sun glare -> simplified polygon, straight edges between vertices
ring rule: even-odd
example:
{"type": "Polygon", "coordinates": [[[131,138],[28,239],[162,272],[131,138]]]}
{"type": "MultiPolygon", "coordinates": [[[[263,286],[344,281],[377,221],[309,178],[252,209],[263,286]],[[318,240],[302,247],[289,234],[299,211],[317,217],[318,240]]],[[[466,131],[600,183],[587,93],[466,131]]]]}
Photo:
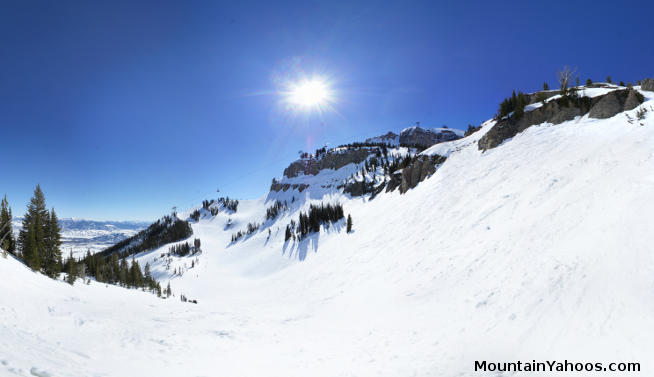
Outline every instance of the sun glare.
{"type": "Polygon", "coordinates": [[[316,108],[327,104],[330,95],[328,87],[324,81],[316,79],[307,80],[294,85],[289,92],[288,99],[290,103],[296,106],[307,108],[316,108]]]}

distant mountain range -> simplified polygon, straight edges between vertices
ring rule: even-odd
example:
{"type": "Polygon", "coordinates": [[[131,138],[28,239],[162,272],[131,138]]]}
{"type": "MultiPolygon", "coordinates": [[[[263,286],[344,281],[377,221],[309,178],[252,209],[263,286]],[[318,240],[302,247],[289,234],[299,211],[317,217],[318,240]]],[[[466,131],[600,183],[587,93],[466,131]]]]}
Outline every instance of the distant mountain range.
{"type": "MultiPolygon", "coordinates": [[[[59,220],[62,237],[62,250],[65,256],[72,251],[75,256],[81,256],[89,250],[93,253],[100,251],[121,241],[134,235],[149,225],[149,222],[127,221],[99,221],[84,219],[64,218],[59,220]]],[[[22,217],[15,217],[13,220],[13,229],[16,234],[20,231],[22,224],[22,217]]]]}

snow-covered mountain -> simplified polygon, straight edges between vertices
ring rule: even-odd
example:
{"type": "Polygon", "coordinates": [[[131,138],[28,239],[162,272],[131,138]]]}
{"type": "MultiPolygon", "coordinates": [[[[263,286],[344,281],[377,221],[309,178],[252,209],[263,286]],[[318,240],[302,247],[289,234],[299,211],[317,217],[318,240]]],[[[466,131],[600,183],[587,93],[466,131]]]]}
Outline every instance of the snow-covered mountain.
{"type": "Polygon", "coordinates": [[[427,147],[437,143],[455,140],[464,136],[463,130],[451,129],[446,127],[438,128],[423,128],[419,126],[414,126],[403,129],[398,135],[392,132],[379,136],[366,139],[364,143],[375,143],[388,144],[394,146],[402,145],[409,146],[414,146],[427,147]]]}
{"type": "Polygon", "coordinates": [[[0,263],[0,296],[0,374],[68,376],[147,374],[157,376],[476,376],[533,375],[474,371],[475,361],[501,362],[567,360],[574,362],[640,362],[643,375],[653,375],[654,288],[654,219],[654,92],[635,87],[637,104],[629,109],[618,87],[604,87],[598,95],[588,87],[573,104],[554,96],[527,106],[525,118],[490,119],[471,135],[421,150],[403,146],[343,146],[291,163],[262,199],[240,200],[234,211],[215,200],[177,215],[190,221],[194,235],[173,245],[200,239],[202,250],[183,257],[170,253],[170,244],[135,255],[142,267],[147,263],[162,285],[171,284],[176,299],[161,300],[150,294],[97,283],[69,285],[31,272],[9,256],[0,263]],[[322,224],[318,233],[299,234],[303,217],[314,204],[341,204],[345,218],[322,224]],[[179,302],[180,294],[199,302],[194,304],[179,302]],[[346,231],[346,216],[352,217],[352,233],[346,231]]]}
{"type": "MultiPolygon", "coordinates": [[[[84,255],[88,251],[95,253],[113,245],[121,241],[134,235],[149,225],[147,222],[129,221],[99,221],[83,219],[63,218],[58,220],[61,228],[62,242],[61,249],[66,256],[72,250],[74,256],[79,257],[84,255]]],[[[22,217],[15,217],[12,222],[12,227],[16,236],[22,227],[22,217]]]]}

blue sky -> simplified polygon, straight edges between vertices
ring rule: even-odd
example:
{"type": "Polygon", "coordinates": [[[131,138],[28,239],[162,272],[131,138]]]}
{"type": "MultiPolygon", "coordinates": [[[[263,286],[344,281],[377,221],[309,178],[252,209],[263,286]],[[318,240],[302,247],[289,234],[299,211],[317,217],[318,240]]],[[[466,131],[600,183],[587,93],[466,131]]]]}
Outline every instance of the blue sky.
{"type": "Polygon", "coordinates": [[[266,194],[270,183],[297,155],[298,150],[311,150],[328,143],[333,145],[401,129],[419,121],[425,126],[465,127],[491,118],[501,100],[514,89],[529,91],[540,89],[544,80],[554,87],[556,70],[564,65],[576,66],[581,79],[634,81],[654,75],[654,28],[646,22],[654,7],[651,1],[594,2],[588,1],[448,2],[314,1],[288,2],[181,2],[3,1],[0,24],[0,193],[6,192],[15,215],[21,215],[36,184],[41,183],[49,205],[56,208],[60,217],[153,220],[175,205],[184,209],[216,195],[215,190],[232,197],[253,198],[266,194]],[[331,112],[303,113],[288,110],[278,93],[281,83],[303,74],[328,78],[334,95],[331,112]]]}

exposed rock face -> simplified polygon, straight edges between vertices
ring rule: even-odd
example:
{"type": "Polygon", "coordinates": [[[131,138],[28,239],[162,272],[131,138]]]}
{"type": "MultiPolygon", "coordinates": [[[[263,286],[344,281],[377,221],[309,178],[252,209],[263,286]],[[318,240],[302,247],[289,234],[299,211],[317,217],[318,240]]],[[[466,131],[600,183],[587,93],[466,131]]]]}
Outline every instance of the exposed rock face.
{"type": "Polygon", "coordinates": [[[365,142],[368,143],[385,143],[383,144],[389,143],[393,144],[397,142],[398,135],[392,132],[388,132],[387,134],[380,136],[366,139],[365,142]]]}
{"type": "Polygon", "coordinates": [[[617,96],[613,95],[608,95],[602,96],[602,98],[591,108],[589,116],[592,118],[600,119],[604,119],[609,118],[620,112],[622,110],[622,106],[617,96]]]}
{"type": "Polygon", "coordinates": [[[321,170],[326,169],[339,169],[344,166],[351,163],[361,163],[370,155],[371,151],[363,148],[357,149],[349,149],[342,151],[328,153],[322,156],[319,160],[311,159],[300,159],[290,164],[284,171],[284,176],[290,178],[298,176],[300,173],[315,175],[321,170]]]}
{"type": "Polygon", "coordinates": [[[301,192],[310,186],[307,184],[289,184],[287,183],[283,184],[273,180],[273,183],[271,184],[270,191],[277,191],[275,192],[283,191],[287,191],[292,188],[292,189],[296,189],[300,191],[301,192]]]}
{"type": "Polygon", "coordinates": [[[456,140],[460,138],[455,132],[448,130],[437,131],[428,129],[424,129],[420,127],[412,127],[404,130],[400,133],[399,139],[400,145],[415,145],[425,147],[429,147],[437,143],[448,141],[456,140]]]}
{"type": "Polygon", "coordinates": [[[540,124],[546,122],[554,124],[559,124],[565,121],[571,120],[578,116],[588,113],[590,117],[602,119],[611,117],[623,111],[630,110],[641,104],[645,98],[635,90],[626,89],[613,91],[605,95],[592,98],[582,97],[567,100],[562,98],[548,102],[543,106],[525,113],[518,121],[513,117],[500,119],[491,130],[479,140],[478,146],[481,151],[493,148],[499,145],[505,140],[514,136],[518,133],[533,125],[540,124]]]}
{"type": "Polygon", "coordinates": [[[401,171],[397,171],[390,175],[390,178],[386,186],[386,192],[390,192],[394,190],[399,187],[402,182],[402,173],[401,171]]]}
{"type": "Polygon", "coordinates": [[[446,158],[441,156],[427,156],[421,155],[416,158],[405,168],[391,175],[390,179],[386,186],[386,192],[392,191],[399,187],[399,190],[402,195],[410,189],[414,188],[421,182],[433,174],[436,170],[436,166],[445,162],[446,158]]]}
{"type": "Polygon", "coordinates": [[[372,182],[354,181],[348,183],[342,186],[344,193],[348,193],[352,196],[359,196],[367,194],[371,194],[370,200],[378,194],[383,191],[390,192],[398,188],[401,194],[405,193],[410,189],[414,188],[421,182],[430,176],[436,171],[436,167],[445,161],[447,157],[439,156],[427,156],[421,155],[413,158],[411,162],[403,169],[393,172],[385,183],[374,186],[372,182]]]}
{"type": "Polygon", "coordinates": [[[406,192],[410,189],[416,187],[418,183],[430,176],[435,172],[435,165],[429,157],[421,156],[408,166],[402,170],[402,179],[399,188],[400,193],[402,194],[406,192]]]}
{"type": "MultiPolygon", "coordinates": [[[[547,103],[543,106],[529,112],[525,112],[522,118],[516,120],[512,117],[499,120],[493,128],[486,133],[478,142],[479,149],[485,150],[497,147],[505,140],[510,138],[523,131],[532,125],[548,122],[558,124],[568,120],[571,120],[582,113],[581,109],[568,102],[554,100],[547,103]]],[[[589,111],[586,107],[585,111],[589,111]]]]}
{"type": "Polygon", "coordinates": [[[636,91],[634,90],[630,90],[626,100],[624,104],[623,111],[626,111],[631,110],[637,107],[642,103],[644,102],[644,99],[642,95],[636,91]]]}
{"type": "Polygon", "coordinates": [[[604,119],[612,117],[621,112],[631,110],[640,105],[644,100],[643,96],[635,90],[617,90],[600,97],[598,101],[594,102],[590,110],[589,117],[599,119],[604,119]]]}
{"type": "Polygon", "coordinates": [[[654,79],[644,79],[641,83],[641,90],[654,91],[654,79]]]}

